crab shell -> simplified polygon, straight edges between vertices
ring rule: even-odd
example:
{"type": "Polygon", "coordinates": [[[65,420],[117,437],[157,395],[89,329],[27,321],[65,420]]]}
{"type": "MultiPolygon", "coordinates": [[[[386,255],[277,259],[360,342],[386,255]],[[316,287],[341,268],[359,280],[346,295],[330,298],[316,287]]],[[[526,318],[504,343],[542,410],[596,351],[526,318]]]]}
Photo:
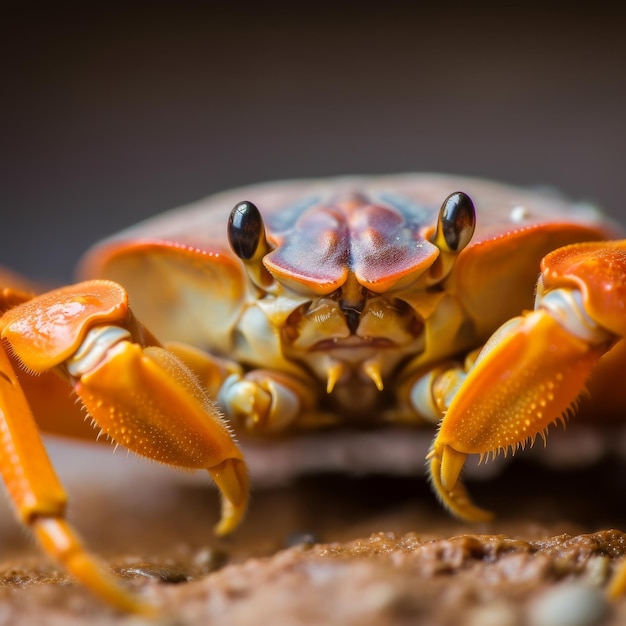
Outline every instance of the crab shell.
{"type": "Polygon", "coordinates": [[[588,205],[574,205],[555,194],[527,190],[470,178],[428,174],[409,174],[377,177],[348,177],[281,182],[251,186],[220,194],[150,219],[100,244],[87,255],[81,267],[81,276],[111,278],[127,288],[134,311],[160,340],[187,343],[242,364],[245,369],[270,368],[307,380],[316,379],[323,395],[330,371],[339,358],[356,372],[344,397],[338,384],[336,410],[349,412],[359,395],[358,414],[380,410],[377,390],[359,368],[375,357],[379,362],[381,384],[387,392],[399,379],[448,358],[478,348],[500,324],[532,306],[541,258],[548,252],[572,242],[607,239],[617,234],[617,230],[588,205]],[[232,251],[227,240],[227,223],[233,206],[244,199],[256,203],[263,217],[270,250],[261,261],[274,283],[267,291],[250,281],[243,263],[232,251]],[[457,189],[471,196],[477,209],[477,226],[470,244],[460,252],[448,275],[437,277],[435,270],[440,251],[432,242],[442,201],[457,189]],[[322,303],[349,298],[356,290],[372,302],[400,303],[410,311],[400,322],[381,305],[363,318],[356,333],[362,341],[359,347],[341,343],[348,334],[345,321],[323,322],[324,307],[304,325],[301,318],[288,339],[295,312],[314,309],[322,303]]]}

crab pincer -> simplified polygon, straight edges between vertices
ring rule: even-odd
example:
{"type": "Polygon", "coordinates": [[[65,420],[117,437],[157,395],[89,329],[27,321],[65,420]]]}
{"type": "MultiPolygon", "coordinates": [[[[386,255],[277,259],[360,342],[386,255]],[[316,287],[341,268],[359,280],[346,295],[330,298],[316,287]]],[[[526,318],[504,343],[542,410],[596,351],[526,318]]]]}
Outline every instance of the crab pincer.
{"type": "Polygon", "coordinates": [[[31,372],[55,372],[70,382],[95,425],[114,442],[140,455],[174,466],[192,469],[207,469],[223,495],[221,519],[215,530],[220,535],[232,532],[245,513],[248,495],[247,467],[228,427],[195,376],[177,356],[161,347],[128,309],[125,290],[111,281],[88,281],[28,300],[7,312],[2,320],[2,337],[9,350],[0,349],[0,442],[2,454],[1,471],[9,492],[24,523],[32,528],[44,549],[63,564],[75,577],[112,605],[124,610],[144,611],[147,607],[124,591],[87,552],[65,517],[67,497],[53,470],[38,432],[33,414],[15,373],[15,363],[31,372]]]}
{"type": "Polygon", "coordinates": [[[623,310],[626,297],[626,241],[606,243],[572,244],[547,255],[542,262],[542,274],[538,284],[535,310],[513,319],[501,326],[486,343],[446,412],[428,457],[432,480],[439,497],[454,514],[469,520],[487,519],[491,514],[472,505],[460,480],[461,471],[468,455],[477,454],[486,459],[501,453],[507,454],[534,442],[538,434],[545,440],[548,427],[558,421],[563,421],[576,402],[600,358],[622,338],[626,329],[626,317],[623,310]]]}

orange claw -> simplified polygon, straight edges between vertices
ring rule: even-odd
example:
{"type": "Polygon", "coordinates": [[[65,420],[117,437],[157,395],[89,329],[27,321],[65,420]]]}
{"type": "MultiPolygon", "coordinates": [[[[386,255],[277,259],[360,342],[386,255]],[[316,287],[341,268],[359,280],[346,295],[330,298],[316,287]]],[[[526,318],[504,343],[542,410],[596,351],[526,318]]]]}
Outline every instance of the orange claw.
{"type": "MultiPolygon", "coordinates": [[[[483,457],[523,447],[541,434],[544,439],[548,425],[562,418],[576,401],[596,364],[611,347],[626,334],[626,241],[576,244],[558,250],[546,256],[542,264],[542,273],[537,289],[536,311],[514,319],[502,326],[487,343],[450,404],[428,457],[433,485],[444,504],[455,514],[469,520],[488,519],[489,513],[473,506],[459,477],[468,454],[479,454],[483,457]]],[[[614,599],[626,594],[626,561],[621,561],[607,589],[608,596],[614,599]]]]}
{"type": "Polygon", "coordinates": [[[544,437],[548,426],[562,418],[579,396],[592,369],[610,345],[608,341],[592,344],[571,334],[550,314],[541,310],[511,320],[497,331],[484,348],[449,407],[428,457],[433,484],[442,500],[456,515],[470,520],[485,519],[488,513],[473,506],[458,479],[467,455],[495,456],[533,443],[538,433],[544,437]]]}
{"type": "Polygon", "coordinates": [[[32,371],[42,372],[56,367],[69,376],[83,404],[96,424],[115,442],[143,456],[183,468],[208,469],[224,495],[222,520],[217,527],[221,535],[234,530],[245,513],[248,489],[247,471],[241,454],[226,423],[196,378],[176,355],[158,346],[156,340],[134,317],[129,309],[125,290],[115,282],[93,280],[43,294],[5,313],[3,320],[2,337],[8,341],[15,356],[32,371]]]}
{"type": "Polygon", "coordinates": [[[247,471],[240,451],[234,442],[229,428],[192,373],[176,356],[162,348],[152,346],[144,348],[123,339],[108,350],[104,359],[87,371],[81,372],[75,384],[75,389],[94,421],[115,442],[138,454],[170,465],[192,469],[208,469],[223,494],[222,519],[217,528],[221,535],[233,531],[245,513],[248,489],[247,471]]]}
{"type": "MultiPolygon", "coordinates": [[[[113,441],[141,455],[179,467],[208,470],[222,493],[222,514],[215,530],[221,535],[234,531],[245,513],[248,497],[248,477],[245,463],[228,427],[196,377],[179,357],[159,346],[154,338],[134,317],[128,308],[126,292],[117,284],[106,281],[89,281],[49,293],[17,305],[2,316],[1,335],[10,348],[11,356],[32,372],[54,371],[71,382],[93,420],[113,441]]],[[[73,575],[103,599],[120,609],[145,612],[150,610],[121,588],[89,554],[64,518],[67,497],[54,472],[40,438],[33,414],[7,353],[0,345],[0,471],[23,522],[31,527],[46,551],[66,566],[73,575]]]]}

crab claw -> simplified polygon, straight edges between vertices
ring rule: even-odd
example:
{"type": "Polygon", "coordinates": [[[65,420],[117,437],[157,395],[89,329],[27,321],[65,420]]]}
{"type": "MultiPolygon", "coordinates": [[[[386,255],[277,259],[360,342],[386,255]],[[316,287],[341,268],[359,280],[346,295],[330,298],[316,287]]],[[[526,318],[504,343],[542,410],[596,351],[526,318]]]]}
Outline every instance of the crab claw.
{"type": "Polygon", "coordinates": [[[248,496],[248,477],[245,463],[227,424],[221,417],[216,407],[208,398],[195,377],[177,357],[165,349],[153,346],[145,347],[123,340],[106,350],[106,358],[84,372],[78,372],[82,364],[71,363],[68,367],[77,378],[75,389],[92,418],[112,440],[141,455],[170,465],[191,469],[207,469],[222,494],[222,510],[220,522],[215,528],[216,534],[223,535],[234,531],[245,513],[248,496]]]}
{"type": "Polygon", "coordinates": [[[442,444],[436,440],[427,456],[431,481],[440,500],[455,516],[474,522],[490,520],[493,516],[491,512],[476,506],[472,503],[469,495],[464,485],[459,479],[460,474],[468,455],[457,450],[446,444],[442,444]]]}
{"type": "Polygon", "coordinates": [[[481,459],[522,448],[540,435],[544,438],[549,425],[564,418],[575,403],[596,363],[614,343],[618,335],[597,324],[585,309],[590,299],[578,289],[569,287],[547,288],[542,282],[538,289],[537,309],[507,322],[488,341],[450,404],[428,457],[433,484],[443,503],[457,516],[470,520],[484,520],[490,514],[473,506],[459,478],[468,454],[479,454],[481,459]]]}
{"type": "Polygon", "coordinates": [[[89,281],[42,295],[3,314],[2,338],[10,345],[12,355],[31,372],[54,370],[71,381],[84,406],[96,425],[115,442],[140,455],[174,466],[190,469],[207,469],[222,493],[222,517],[215,530],[220,535],[233,531],[245,513],[248,497],[248,474],[241,452],[234,441],[229,427],[197,378],[177,355],[159,346],[156,340],[134,317],[127,304],[127,295],[121,286],[108,281],[89,281]]]}

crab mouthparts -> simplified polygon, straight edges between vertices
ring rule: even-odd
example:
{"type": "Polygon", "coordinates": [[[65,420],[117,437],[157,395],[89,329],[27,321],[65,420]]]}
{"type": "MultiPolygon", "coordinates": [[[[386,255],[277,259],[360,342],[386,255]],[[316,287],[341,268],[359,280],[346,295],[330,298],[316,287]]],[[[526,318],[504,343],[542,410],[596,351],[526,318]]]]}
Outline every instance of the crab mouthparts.
{"type": "Polygon", "coordinates": [[[356,335],[351,335],[346,338],[334,338],[321,340],[311,347],[309,351],[316,352],[326,352],[345,349],[353,350],[366,349],[387,349],[396,347],[398,345],[386,337],[360,337],[356,335]]]}
{"type": "Polygon", "coordinates": [[[288,357],[304,363],[319,378],[326,381],[326,390],[330,394],[340,380],[352,385],[359,380],[370,380],[379,391],[383,391],[383,381],[408,357],[422,351],[424,346],[424,322],[413,308],[405,302],[380,295],[374,295],[350,306],[345,300],[324,298],[305,303],[292,312],[282,329],[283,349],[288,357]]]}
{"type": "Polygon", "coordinates": [[[400,301],[392,301],[382,296],[377,296],[365,300],[361,306],[348,306],[343,302],[339,302],[324,298],[300,307],[291,315],[283,330],[286,342],[294,349],[301,353],[319,352],[344,350],[352,352],[360,352],[367,349],[372,350],[399,348],[413,343],[423,332],[424,323],[410,306],[400,301]]]}

